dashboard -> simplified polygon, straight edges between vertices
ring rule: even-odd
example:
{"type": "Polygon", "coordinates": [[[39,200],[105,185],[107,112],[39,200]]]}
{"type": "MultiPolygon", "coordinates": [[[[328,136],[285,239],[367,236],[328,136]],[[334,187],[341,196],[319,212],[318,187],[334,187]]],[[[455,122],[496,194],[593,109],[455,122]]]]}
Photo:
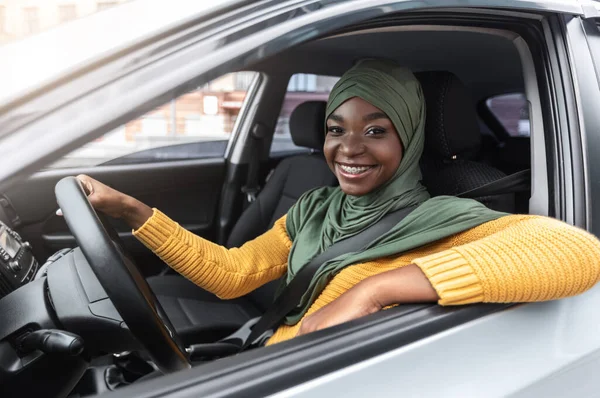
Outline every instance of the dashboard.
{"type": "Polygon", "coordinates": [[[119,314],[88,262],[80,248],[64,248],[51,255],[42,265],[38,265],[30,244],[8,225],[9,221],[0,219],[0,313],[2,317],[0,324],[0,397],[11,396],[64,396],[79,380],[89,365],[89,358],[105,355],[110,352],[121,352],[141,349],[140,345],[119,314]],[[79,355],[84,348],[86,355],[79,355]]]}
{"type": "Polygon", "coordinates": [[[0,221],[0,299],[33,279],[38,271],[38,263],[34,256],[29,243],[23,240],[19,234],[0,221]]]}

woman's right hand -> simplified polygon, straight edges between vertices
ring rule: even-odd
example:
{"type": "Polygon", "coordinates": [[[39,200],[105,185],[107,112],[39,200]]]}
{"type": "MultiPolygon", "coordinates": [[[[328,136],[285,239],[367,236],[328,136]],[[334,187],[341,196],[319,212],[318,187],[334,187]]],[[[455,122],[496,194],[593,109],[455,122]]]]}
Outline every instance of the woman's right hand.
{"type": "Polygon", "coordinates": [[[94,208],[114,218],[122,218],[126,210],[124,206],[128,196],[86,175],[81,174],[76,177],[81,183],[88,196],[88,199],[94,208]]]}
{"type": "Polygon", "coordinates": [[[104,213],[109,216],[122,219],[134,229],[141,227],[153,214],[152,209],[138,200],[132,197],[110,187],[84,174],[77,176],[88,196],[90,203],[95,209],[104,213]]]}

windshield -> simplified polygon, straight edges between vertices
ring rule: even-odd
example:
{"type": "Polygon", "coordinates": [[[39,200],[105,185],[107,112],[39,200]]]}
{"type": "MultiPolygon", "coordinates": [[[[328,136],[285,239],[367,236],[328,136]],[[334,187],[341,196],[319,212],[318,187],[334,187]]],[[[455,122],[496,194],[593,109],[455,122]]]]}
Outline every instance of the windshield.
{"type": "Polygon", "coordinates": [[[0,46],[47,30],[59,25],[64,24],[85,16],[114,7],[132,0],[0,0],[0,46]]]}

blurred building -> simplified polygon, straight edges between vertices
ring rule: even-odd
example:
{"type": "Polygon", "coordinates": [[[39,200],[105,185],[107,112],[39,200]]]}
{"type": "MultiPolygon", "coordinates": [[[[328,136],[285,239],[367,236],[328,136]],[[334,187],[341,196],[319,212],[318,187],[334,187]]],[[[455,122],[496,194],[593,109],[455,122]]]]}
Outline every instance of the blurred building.
{"type": "Polygon", "coordinates": [[[0,0],[0,45],[33,34],[49,29],[59,24],[100,11],[128,0],[0,0]]]}
{"type": "Polygon", "coordinates": [[[253,72],[239,72],[226,75],[211,82],[160,107],[138,119],[126,124],[126,135],[128,140],[141,136],[150,137],[162,136],[167,137],[179,136],[196,137],[191,139],[196,141],[203,137],[207,140],[226,139],[232,130],[244,100],[247,91],[255,75],[253,72]]]}

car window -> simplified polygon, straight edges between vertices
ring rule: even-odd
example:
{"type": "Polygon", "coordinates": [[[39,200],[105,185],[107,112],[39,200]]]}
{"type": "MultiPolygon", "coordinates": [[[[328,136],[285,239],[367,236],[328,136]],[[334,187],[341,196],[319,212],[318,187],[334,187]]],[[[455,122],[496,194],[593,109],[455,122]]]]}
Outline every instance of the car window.
{"type": "Polygon", "coordinates": [[[238,72],[225,75],[208,83],[194,91],[177,98],[136,119],[129,122],[72,152],[50,166],[50,168],[82,167],[100,165],[112,165],[220,157],[224,156],[236,119],[245,99],[249,87],[256,74],[255,72],[238,72]]]}
{"type": "Polygon", "coordinates": [[[47,30],[61,24],[113,7],[131,0],[63,0],[65,1],[41,0],[13,1],[0,0],[0,45],[47,30]]]}
{"type": "Polygon", "coordinates": [[[509,135],[515,137],[530,137],[530,131],[529,106],[524,93],[513,93],[509,94],[499,95],[488,99],[486,102],[488,108],[502,125],[509,135]]]}
{"type": "Polygon", "coordinates": [[[292,141],[290,133],[289,120],[294,109],[303,102],[317,100],[326,101],[332,88],[339,79],[338,77],[309,74],[294,74],[289,81],[287,91],[277,122],[270,153],[272,155],[307,151],[307,148],[297,147],[292,141]]]}

